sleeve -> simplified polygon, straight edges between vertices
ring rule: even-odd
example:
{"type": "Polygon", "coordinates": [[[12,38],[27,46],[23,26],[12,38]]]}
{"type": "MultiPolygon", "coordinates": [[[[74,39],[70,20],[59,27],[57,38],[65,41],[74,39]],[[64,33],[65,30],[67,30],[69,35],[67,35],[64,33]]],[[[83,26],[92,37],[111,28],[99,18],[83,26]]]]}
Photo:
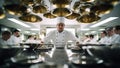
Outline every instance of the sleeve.
{"type": "Polygon", "coordinates": [[[53,36],[54,32],[55,31],[50,31],[52,32],[49,32],[46,36],[43,41],[45,43],[50,43],[51,40],[53,36]]]}
{"type": "Polygon", "coordinates": [[[116,36],[116,38],[111,42],[115,44],[120,44],[120,36],[116,36]]]}
{"type": "Polygon", "coordinates": [[[74,36],[71,32],[68,32],[69,38],[69,40],[72,40],[74,42],[79,42],[78,38],[74,36]]]}

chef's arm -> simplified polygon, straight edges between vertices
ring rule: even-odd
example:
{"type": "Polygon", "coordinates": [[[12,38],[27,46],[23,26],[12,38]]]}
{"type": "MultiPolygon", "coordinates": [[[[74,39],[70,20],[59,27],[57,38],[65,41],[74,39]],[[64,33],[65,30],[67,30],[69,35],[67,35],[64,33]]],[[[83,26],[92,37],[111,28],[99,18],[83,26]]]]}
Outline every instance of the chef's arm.
{"type": "Polygon", "coordinates": [[[42,42],[42,43],[47,44],[48,44],[52,41],[51,40],[53,36],[51,31],[50,33],[48,33],[42,42]]]}
{"type": "Polygon", "coordinates": [[[76,43],[73,44],[78,45],[79,43],[79,41],[77,37],[75,37],[71,32],[69,35],[70,40],[71,40],[76,43]]]}

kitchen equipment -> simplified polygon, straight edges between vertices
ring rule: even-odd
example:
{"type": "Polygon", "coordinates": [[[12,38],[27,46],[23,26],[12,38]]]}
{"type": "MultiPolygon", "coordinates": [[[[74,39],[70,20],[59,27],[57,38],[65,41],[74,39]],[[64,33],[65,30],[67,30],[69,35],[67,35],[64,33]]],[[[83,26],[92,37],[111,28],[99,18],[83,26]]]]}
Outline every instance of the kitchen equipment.
{"type": "Polygon", "coordinates": [[[111,50],[110,46],[91,46],[93,45],[87,47],[87,51],[89,55],[97,57],[104,60],[105,61],[110,61],[111,55],[112,57],[111,50]]]}
{"type": "Polygon", "coordinates": [[[29,67],[31,68],[68,68],[68,65],[60,65],[53,62],[44,62],[46,63],[38,64],[36,64],[29,67]]]}
{"type": "Polygon", "coordinates": [[[27,49],[35,49],[41,46],[41,44],[35,43],[21,43],[21,46],[26,45],[30,47],[30,48],[27,49]]]}
{"type": "Polygon", "coordinates": [[[7,45],[9,46],[6,45],[4,46],[0,46],[0,60],[1,62],[0,63],[4,62],[10,58],[15,56],[22,51],[23,51],[24,48],[29,48],[29,46],[25,46],[11,45],[7,45]]]}
{"type": "Polygon", "coordinates": [[[17,55],[11,58],[11,61],[16,64],[23,64],[21,65],[29,64],[27,65],[32,64],[42,62],[43,62],[43,60],[41,56],[34,51],[32,50],[25,50],[21,52],[17,55]]]}
{"type": "Polygon", "coordinates": [[[79,55],[79,56],[72,59],[71,62],[72,64],[76,66],[87,67],[97,66],[102,65],[103,62],[104,61],[96,57],[94,57],[87,55],[79,55]]]}

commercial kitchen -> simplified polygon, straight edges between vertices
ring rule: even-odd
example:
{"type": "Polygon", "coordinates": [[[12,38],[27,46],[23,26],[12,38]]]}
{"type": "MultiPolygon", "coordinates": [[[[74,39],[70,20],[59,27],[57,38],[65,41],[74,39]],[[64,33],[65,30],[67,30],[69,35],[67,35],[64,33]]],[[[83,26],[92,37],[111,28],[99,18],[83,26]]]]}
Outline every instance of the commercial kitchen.
{"type": "Polygon", "coordinates": [[[120,0],[0,0],[0,68],[111,68],[115,67],[116,68],[120,68],[120,35],[120,0]]]}

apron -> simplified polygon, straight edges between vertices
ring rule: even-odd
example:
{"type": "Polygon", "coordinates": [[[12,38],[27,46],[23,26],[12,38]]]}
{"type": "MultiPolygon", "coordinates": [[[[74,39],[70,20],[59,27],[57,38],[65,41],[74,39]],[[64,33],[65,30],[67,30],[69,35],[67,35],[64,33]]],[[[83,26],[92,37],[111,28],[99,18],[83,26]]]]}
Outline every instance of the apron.
{"type": "Polygon", "coordinates": [[[68,57],[66,52],[65,49],[57,49],[57,47],[54,51],[52,58],[53,59],[51,60],[57,64],[63,64],[61,65],[66,64],[68,63],[68,57]]]}
{"type": "Polygon", "coordinates": [[[55,44],[55,48],[52,58],[53,62],[55,62],[57,64],[67,64],[68,62],[68,58],[67,54],[65,50],[66,40],[65,36],[65,32],[61,33],[56,33],[55,43],[53,44],[55,44]]]}

